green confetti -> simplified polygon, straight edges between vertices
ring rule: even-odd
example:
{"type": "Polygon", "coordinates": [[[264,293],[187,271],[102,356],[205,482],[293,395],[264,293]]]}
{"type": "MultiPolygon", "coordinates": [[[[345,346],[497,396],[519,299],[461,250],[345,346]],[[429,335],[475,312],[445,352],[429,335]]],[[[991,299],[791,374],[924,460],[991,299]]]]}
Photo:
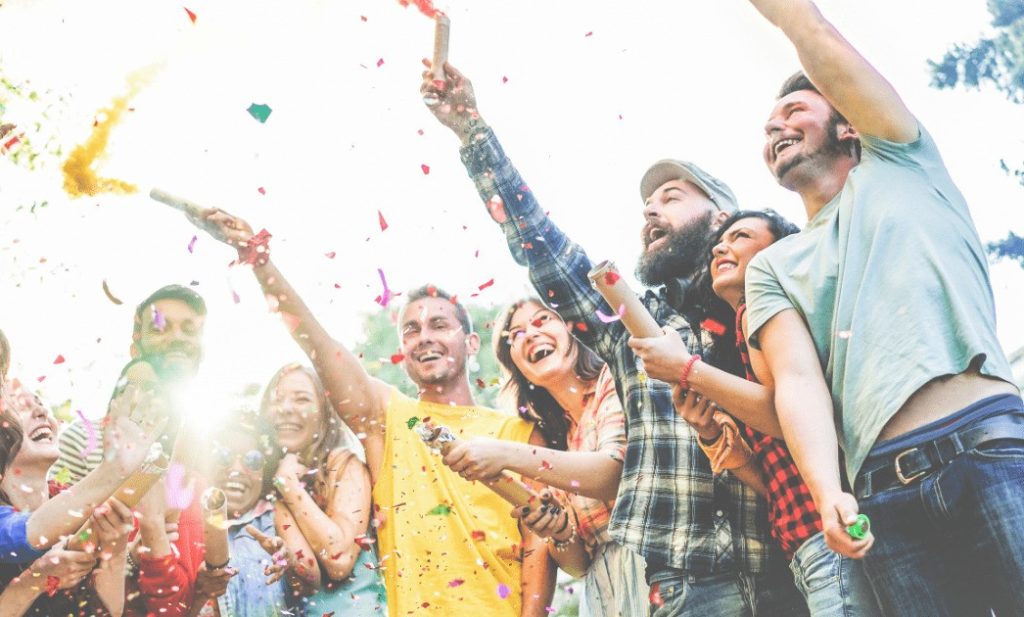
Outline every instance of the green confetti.
{"type": "Polygon", "coordinates": [[[410,430],[414,428],[416,424],[420,421],[418,417],[415,416],[411,417],[407,420],[407,425],[410,430]]]}
{"type": "Polygon", "coordinates": [[[71,479],[70,470],[65,466],[60,469],[54,476],[54,480],[59,484],[69,484],[71,479]]]}
{"type": "Polygon", "coordinates": [[[266,104],[258,104],[252,103],[247,111],[256,119],[261,123],[265,123],[273,110],[266,104]]]}
{"type": "Polygon", "coordinates": [[[450,506],[443,504],[439,504],[432,509],[426,514],[431,515],[437,515],[446,516],[450,514],[451,510],[450,506]]]}

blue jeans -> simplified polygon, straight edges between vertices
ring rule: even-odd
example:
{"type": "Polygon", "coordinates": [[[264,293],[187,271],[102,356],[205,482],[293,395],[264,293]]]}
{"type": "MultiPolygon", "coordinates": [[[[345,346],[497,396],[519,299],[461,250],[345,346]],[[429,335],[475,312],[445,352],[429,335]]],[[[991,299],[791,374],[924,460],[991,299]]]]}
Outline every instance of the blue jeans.
{"type": "Polygon", "coordinates": [[[800,546],[790,564],[797,588],[801,591],[805,598],[812,617],[876,617],[881,615],[874,593],[866,576],[861,562],[841,556],[826,546],[823,532],[819,532],[800,546]]]}
{"type": "Polygon", "coordinates": [[[655,584],[662,604],[651,603],[651,617],[799,617],[808,615],[806,604],[794,585],[791,575],[780,565],[768,574],[727,573],[698,577],[685,574],[655,583],[652,587],[652,597],[655,584]]]}
{"type": "MultiPolygon", "coordinates": [[[[947,464],[915,482],[882,490],[860,500],[860,510],[870,516],[877,541],[864,559],[866,571],[886,616],[913,617],[988,617],[992,608],[999,617],[1024,614],[1024,441],[1007,439],[989,442],[963,452],[947,464]]],[[[936,428],[933,424],[873,448],[863,469],[885,462],[875,451],[886,450],[891,461],[893,449],[909,448],[921,442],[920,434],[936,428]]],[[[999,416],[984,418],[971,425],[975,426],[1016,413],[1023,413],[1020,398],[1009,397],[1008,409],[999,416]]]]}

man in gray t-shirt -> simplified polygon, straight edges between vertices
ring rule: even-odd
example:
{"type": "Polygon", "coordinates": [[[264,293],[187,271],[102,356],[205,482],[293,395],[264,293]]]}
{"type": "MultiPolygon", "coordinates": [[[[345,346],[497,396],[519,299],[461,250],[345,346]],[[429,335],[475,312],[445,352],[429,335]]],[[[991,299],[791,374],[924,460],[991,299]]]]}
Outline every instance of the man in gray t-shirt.
{"type": "Polygon", "coordinates": [[[995,334],[995,312],[985,256],[964,199],[952,182],[932,140],[887,81],[850,46],[809,0],[750,0],[794,44],[806,70],[787,81],[765,127],[764,161],[782,186],[801,195],[809,220],[805,230],[766,249],[750,263],[745,286],[751,345],[761,350],[776,388],[776,404],[787,443],[818,506],[829,545],[841,554],[865,558],[866,570],[887,615],[907,615],[1024,614],[1024,546],[1018,531],[1024,519],[1024,407],[995,334]],[[853,539],[845,530],[860,510],[870,515],[877,538],[853,539]],[[843,490],[836,435],[844,453],[847,476],[856,496],[843,490]]]}

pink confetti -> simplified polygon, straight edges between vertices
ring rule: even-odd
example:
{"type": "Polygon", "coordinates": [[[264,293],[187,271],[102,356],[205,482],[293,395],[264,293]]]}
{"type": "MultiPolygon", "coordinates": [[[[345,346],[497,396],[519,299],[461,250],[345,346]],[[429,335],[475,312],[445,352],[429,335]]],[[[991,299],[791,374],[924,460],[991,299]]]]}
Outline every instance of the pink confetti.
{"type": "Polygon", "coordinates": [[[325,256],[330,259],[334,259],[336,256],[336,252],[334,251],[330,251],[332,252],[325,253],[325,256]]]}
{"type": "Polygon", "coordinates": [[[87,432],[87,442],[85,447],[81,450],[80,454],[83,459],[87,459],[90,454],[96,449],[98,442],[97,432],[94,426],[84,415],[81,410],[76,410],[77,415],[81,420],[87,432]]]}
{"type": "Polygon", "coordinates": [[[378,209],[379,224],[382,232],[386,230],[389,226],[382,214],[378,209]]]}
{"type": "Polygon", "coordinates": [[[189,18],[192,23],[195,24],[197,17],[197,15],[186,7],[183,7],[189,18]]]}
{"type": "Polygon", "coordinates": [[[376,64],[376,65],[378,68],[382,66],[384,64],[384,60],[383,58],[379,58],[376,64]]]}
{"type": "Polygon", "coordinates": [[[590,31],[585,34],[585,38],[587,37],[591,37],[593,35],[593,31],[590,31]]]}
{"type": "Polygon", "coordinates": [[[465,581],[462,579],[454,579],[448,582],[448,587],[452,588],[461,586],[465,581]]]}
{"type": "Polygon", "coordinates": [[[232,292],[231,290],[233,302],[236,304],[240,304],[241,299],[239,295],[236,291],[232,290],[232,292]]]}
{"type": "Polygon", "coordinates": [[[189,253],[192,254],[194,249],[194,247],[198,239],[196,235],[193,235],[193,236],[190,241],[187,248],[189,253]]]}
{"type": "Polygon", "coordinates": [[[266,192],[265,188],[261,186],[262,187],[258,187],[257,191],[262,195],[265,195],[266,193],[266,192]]]}
{"type": "Polygon", "coordinates": [[[152,324],[155,329],[159,331],[163,331],[166,326],[166,320],[162,312],[155,308],[155,305],[152,309],[152,324]]]}
{"type": "Polygon", "coordinates": [[[497,586],[497,593],[501,599],[506,599],[510,594],[510,589],[507,584],[502,583],[497,586]]]}
{"type": "Polygon", "coordinates": [[[617,313],[612,315],[605,315],[600,309],[596,310],[596,315],[602,323],[612,323],[621,319],[621,318],[625,313],[625,308],[624,303],[622,306],[621,304],[617,313]]]}
{"type": "Polygon", "coordinates": [[[165,480],[165,496],[167,505],[169,509],[183,510],[187,509],[193,501],[194,495],[194,485],[185,482],[185,467],[181,464],[176,462],[171,464],[166,473],[165,480]]]}
{"type": "Polygon", "coordinates": [[[383,289],[383,293],[376,298],[376,302],[386,308],[391,298],[391,291],[388,287],[385,276],[382,269],[378,268],[378,272],[380,277],[383,289]]]}
{"type": "Polygon", "coordinates": [[[411,4],[415,6],[427,17],[432,18],[436,16],[440,11],[434,8],[431,0],[399,0],[399,2],[403,7],[407,7],[411,4]]]}
{"type": "Polygon", "coordinates": [[[429,175],[430,171],[430,167],[429,166],[425,164],[421,164],[421,169],[424,175],[429,175]]]}
{"type": "Polygon", "coordinates": [[[53,363],[53,364],[57,365],[62,364],[66,361],[62,354],[58,354],[53,363]]]}
{"type": "Polygon", "coordinates": [[[508,78],[507,76],[503,76],[502,79],[502,83],[504,84],[508,82],[508,78]]]}

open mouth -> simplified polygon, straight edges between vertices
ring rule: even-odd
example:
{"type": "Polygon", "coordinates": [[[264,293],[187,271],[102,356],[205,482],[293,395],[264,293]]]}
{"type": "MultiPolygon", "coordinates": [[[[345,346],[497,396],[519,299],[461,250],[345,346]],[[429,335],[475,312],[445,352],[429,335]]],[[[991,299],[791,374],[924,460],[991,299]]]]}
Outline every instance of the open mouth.
{"type": "Polygon", "coordinates": [[[275,430],[279,433],[299,433],[302,429],[302,425],[295,423],[281,423],[275,425],[275,430]]]}
{"type": "Polygon", "coordinates": [[[435,350],[424,352],[424,353],[415,357],[416,361],[423,363],[431,362],[443,359],[445,357],[443,353],[435,350]]]}
{"type": "Polygon", "coordinates": [[[668,235],[668,231],[662,228],[654,226],[651,226],[644,235],[645,246],[649,250],[656,244],[665,239],[668,235]]]}
{"type": "Polygon", "coordinates": [[[773,152],[775,157],[777,158],[781,152],[787,148],[800,142],[801,140],[797,138],[789,138],[785,139],[781,139],[773,145],[773,152]]]}
{"type": "Polygon", "coordinates": [[[728,271],[737,269],[737,263],[730,261],[726,261],[722,260],[716,264],[716,273],[722,273],[728,271]]]}
{"type": "Polygon", "coordinates": [[[47,426],[40,426],[31,432],[29,435],[30,440],[37,443],[41,442],[54,443],[54,434],[51,428],[47,426]]]}
{"type": "Polygon", "coordinates": [[[541,343],[531,348],[527,356],[527,360],[531,363],[536,363],[553,354],[555,350],[554,346],[548,343],[541,343]]]}
{"type": "Polygon", "coordinates": [[[232,478],[224,483],[222,489],[226,494],[238,498],[244,496],[250,486],[246,483],[232,478]]]}

